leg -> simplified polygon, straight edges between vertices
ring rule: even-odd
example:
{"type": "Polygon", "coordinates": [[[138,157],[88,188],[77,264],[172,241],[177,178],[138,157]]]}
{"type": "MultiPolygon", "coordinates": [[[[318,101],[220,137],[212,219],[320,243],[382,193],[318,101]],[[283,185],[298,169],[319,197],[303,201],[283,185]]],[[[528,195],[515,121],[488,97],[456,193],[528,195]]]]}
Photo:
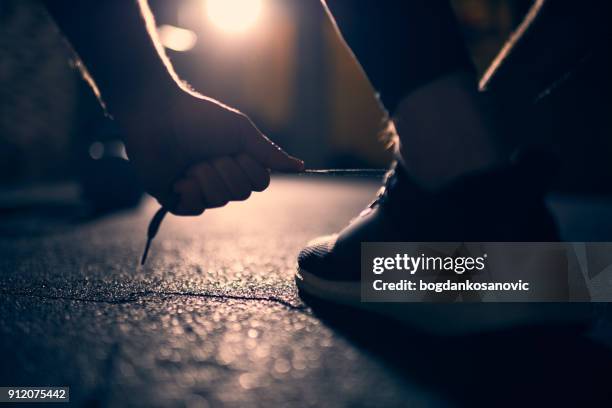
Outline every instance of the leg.
{"type": "Polygon", "coordinates": [[[451,7],[447,0],[352,0],[327,0],[327,5],[344,38],[363,67],[374,86],[380,93],[386,108],[393,113],[401,100],[413,90],[443,75],[457,71],[475,72],[465,46],[451,7]]]}
{"type": "Polygon", "coordinates": [[[429,188],[437,188],[459,175],[494,164],[500,158],[477,93],[477,78],[452,9],[448,0],[382,0],[378,1],[364,0],[347,1],[339,0],[328,0],[327,4],[332,18],[376,89],[380,92],[382,102],[393,117],[400,141],[400,163],[420,184],[429,188]]]}
{"type": "MultiPolygon", "coordinates": [[[[368,242],[550,242],[559,240],[555,223],[543,200],[547,185],[535,175],[540,164],[523,157],[511,164],[495,144],[497,135],[488,120],[489,116],[477,87],[476,78],[462,43],[447,2],[410,0],[403,2],[354,0],[349,8],[334,8],[340,1],[330,0],[331,11],[339,11],[338,24],[375,87],[381,90],[383,103],[394,110],[394,119],[401,143],[400,160],[375,201],[339,233],[313,241],[299,254],[296,281],[301,292],[328,302],[335,302],[355,307],[368,306],[361,302],[361,243],[368,242]],[[353,11],[358,14],[349,21],[339,15],[353,11]]],[[[458,327],[478,331],[488,324],[511,325],[539,318],[518,310],[517,316],[497,317],[488,322],[484,315],[470,314],[458,327]]],[[[440,319],[430,319],[432,310],[425,305],[422,313],[408,304],[399,313],[407,322],[416,324],[419,317],[427,316],[427,322],[455,321],[455,310],[441,311],[440,319]]],[[[449,300],[434,294],[421,299],[422,293],[414,292],[417,300],[449,300]]],[[[381,306],[380,312],[392,314],[398,309],[381,306]]],[[[454,257],[459,253],[454,246],[447,255],[454,257]]],[[[442,329],[450,333],[455,331],[444,323],[442,329]]]]}
{"type": "Polygon", "coordinates": [[[501,122],[509,124],[502,140],[510,149],[531,144],[555,153],[562,167],[555,187],[566,191],[608,193],[612,184],[612,174],[609,157],[612,150],[609,115],[610,109],[609,95],[612,91],[612,79],[609,74],[612,70],[612,27],[609,22],[612,15],[612,3],[593,0],[586,0],[578,3],[567,1],[541,1],[535,1],[523,21],[501,50],[480,82],[481,89],[493,98],[499,107],[501,122]]]}

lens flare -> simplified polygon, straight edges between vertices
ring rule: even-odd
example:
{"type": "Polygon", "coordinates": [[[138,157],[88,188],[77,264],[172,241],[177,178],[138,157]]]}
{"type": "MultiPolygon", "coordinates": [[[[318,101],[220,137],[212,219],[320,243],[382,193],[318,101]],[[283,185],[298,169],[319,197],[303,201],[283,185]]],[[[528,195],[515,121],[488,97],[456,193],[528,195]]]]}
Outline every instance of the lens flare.
{"type": "Polygon", "coordinates": [[[240,33],[245,31],[255,25],[262,11],[262,0],[206,0],[206,12],[209,19],[215,26],[224,31],[232,33],[240,33]]]}

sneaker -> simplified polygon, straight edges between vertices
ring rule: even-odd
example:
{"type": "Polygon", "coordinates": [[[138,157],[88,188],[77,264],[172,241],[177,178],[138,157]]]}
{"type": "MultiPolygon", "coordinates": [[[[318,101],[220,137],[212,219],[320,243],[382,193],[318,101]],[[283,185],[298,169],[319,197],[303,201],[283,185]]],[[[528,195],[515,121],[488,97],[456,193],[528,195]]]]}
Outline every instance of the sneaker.
{"type": "Polygon", "coordinates": [[[459,304],[421,303],[361,303],[361,242],[559,242],[559,234],[554,220],[543,200],[547,188],[546,177],[537,178],[533,175],[541,172],[542,160],[526,156],[513,163],[460,177],[436,191],[428,191],[418,186],[398,163],[394,164],[375,200],[343,230],[337,234],[318,238],[308,244],[298,256],[297,286],[305,300],[311,299],[362,308],[376,312],[414,324],[425,330],[447,334],[460,334],[516,324],[583,319],[585,314],[581,311],[576,318],[573,305],[533,303],[463,303],[459,304]]]}

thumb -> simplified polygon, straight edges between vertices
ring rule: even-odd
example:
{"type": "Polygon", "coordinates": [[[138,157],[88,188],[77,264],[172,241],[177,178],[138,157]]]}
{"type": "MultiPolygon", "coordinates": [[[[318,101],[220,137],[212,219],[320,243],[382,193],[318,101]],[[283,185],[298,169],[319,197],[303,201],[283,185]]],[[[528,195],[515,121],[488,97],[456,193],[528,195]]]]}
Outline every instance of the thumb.
{"type": "Polygon", "coordinates": [[[245,145],[245,152],[265,167],[274,170],[290,172],[299,172],[304,170],[304,162],[296,157],[291,156],[261,133],[259,132],[247,138],[245,145]]]}

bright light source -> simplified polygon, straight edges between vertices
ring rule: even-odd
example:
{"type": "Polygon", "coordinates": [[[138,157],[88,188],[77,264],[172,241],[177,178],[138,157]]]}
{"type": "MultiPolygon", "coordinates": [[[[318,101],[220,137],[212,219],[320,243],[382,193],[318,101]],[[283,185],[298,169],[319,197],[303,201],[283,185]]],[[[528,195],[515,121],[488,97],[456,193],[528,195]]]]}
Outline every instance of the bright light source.
{"type": "Polygon", "coordinates": [[[237,33],[243,32],[252,27],[258,19],[262,10],[262,0],[206,0],[206,10],[208,17],[214,25],[223,30],[228,32],[237,33]]]}
{"type": "Polygon", "coordinates": [[[190,50],[194,47],[197,40],[197,36],[193,31],[169,25],[163,25],[158,28],[158,36],[164,47],[177,51],[186,51],[190,50]]]}

